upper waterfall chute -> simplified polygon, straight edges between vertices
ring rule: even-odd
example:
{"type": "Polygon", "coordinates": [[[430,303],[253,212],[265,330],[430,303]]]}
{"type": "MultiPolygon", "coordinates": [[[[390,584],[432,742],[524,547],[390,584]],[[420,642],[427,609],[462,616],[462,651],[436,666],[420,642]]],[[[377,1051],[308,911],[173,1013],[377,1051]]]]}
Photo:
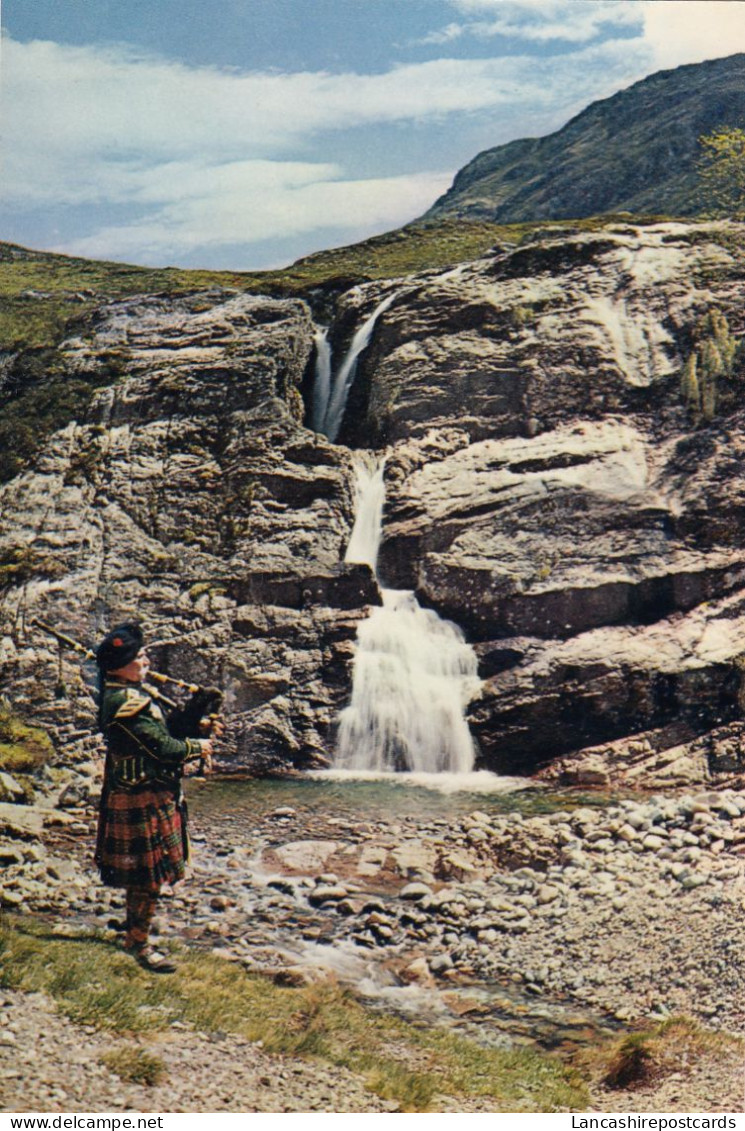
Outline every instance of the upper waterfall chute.
{"type": "Polygon", "coordinates": [[[314,338],[316,352],[315,375],[313,390],[313,399],[311,424],[314,431],[318,433],[324,432],[331,389],[332,369],[332,360],[331,347],[328,338],[328,328],[324,327],[316,330],[314,338]]]}
{"type": "Polygon", "coordinates": [[[314,430],[327,436],[332,442],[336,441],[343,419],[349,393],[355,379],[359,356],[368,346],[377,320],[392,304],[400,292],[394,291],[387,295],[375,308],[355,333],[339,368],[333,374],[331,349],[327,330],[319,330],[316,335],[316,367],[313,398],[312,422],[314,430]]]}

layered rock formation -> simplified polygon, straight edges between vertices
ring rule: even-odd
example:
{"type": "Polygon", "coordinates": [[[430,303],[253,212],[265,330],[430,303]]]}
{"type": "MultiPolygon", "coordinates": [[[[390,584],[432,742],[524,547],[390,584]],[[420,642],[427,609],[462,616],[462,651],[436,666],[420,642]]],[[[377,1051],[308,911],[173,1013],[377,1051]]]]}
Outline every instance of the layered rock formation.
{"type": "Polygon", "coordinates": [[[368,360],[366,414],[353,435],[370,434],[391,445],[387,466],[388,501],[380,573],[386,585],[415,588],[420,599],[458,622],[478,644],[486,682],[471,715],[486,764],[495,769],[524,771],[567,751],[675,722],[686,724],[689,737],[739,715],[745,541],[739,526],[744,485],[737,392],[719,390],[720,407],[708,422],[686,408],[680,393],[681,372],[702,333],[701,320],[714,306],[726,314],[735,333],[743,326],[737,295],[743,267],[738,228],[668,224],[646,227],[610,226],[596,234],[565,231],[404,287],[385,317],[368,360]]]}
{"type": "Polygon", "coordinates": [[[113,623],[134,617],[145,623],[156,668],[202,683],[216,683],[226,689],[231,748],[252,762],[305,761],[325,748],[328,729],[348,686],[348,663],[356,623],[376,591],[367,568],[340,566],[352,516],[350,456],[302,427],[303,405],[299,391],[312,347],[312,324],[306,304],[213,291],[179,299],[155,296],[103,306],[88,337],[65,341],[58,352],[70,377],[117,359],[123,377],[95,398],[87,419],[58,432],[37,466],[7,484],[0,494],[5,589],[2,598],[4,685],[14,700],[69,733],[71,712],[75,726],[89,727],[92,706],[73,653],[58,654],[56,643],[32,624],[37,617],[88,643],[113,623]]]}

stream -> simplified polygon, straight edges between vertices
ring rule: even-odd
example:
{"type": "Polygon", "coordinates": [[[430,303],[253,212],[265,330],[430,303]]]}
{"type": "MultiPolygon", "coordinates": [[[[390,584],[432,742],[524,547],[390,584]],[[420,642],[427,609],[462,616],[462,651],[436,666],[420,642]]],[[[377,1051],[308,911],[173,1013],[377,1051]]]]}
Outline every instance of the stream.
{"type": "Polygon", "coordinates": [[[372,841],[393,844],[436,836],[473,812],[532,815],[608,803],[608,797],[547,790],[523,779],[500,779],[490,774],[476,774],[461,782],[443,780],[449,775],[425,775],[415,782],[412,775],[384,775],[364,781],[333,773],[312,778],[188,781],[188,794],[195,850],[195,877],[184,891],[198,887],[234,902],[229,921],[205,924],[205,930],[219,947],[270,966],[280,963],[334,977],[374,1007],[392,1011],[418,1024],[446,1026],[490,1046],[534,1045],[568,1052],[618,1028],[615,1022],[570,1002],[531,993],[522,982],[481,980],[474,974],[420,984],[405,984],[400,975],[403,953],[418,957],[410,942],[369,947],[349,926],[349,918],[330,903],[311,908],[306,898],[316,874],[329,871],[324,864],[308,870],[272,867],[275,850],[287,845],[337,843],[342,851],[335,856],[329,883],[343,879],[353,899],[383,917],[399,903],[397,894],[405,880],[385,870],[349,881],[337,865],[346,852],[372,841]]]}

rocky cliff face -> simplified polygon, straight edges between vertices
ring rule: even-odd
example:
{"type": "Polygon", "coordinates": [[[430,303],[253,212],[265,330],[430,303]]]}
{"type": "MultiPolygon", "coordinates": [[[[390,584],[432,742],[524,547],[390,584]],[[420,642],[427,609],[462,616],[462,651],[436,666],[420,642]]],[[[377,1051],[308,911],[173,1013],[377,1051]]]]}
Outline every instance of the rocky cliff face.
{"type": "MultiPolygon", "coordinates": [[[[380,571],[385,584],[415,588],[421,600],[458,622],[478,645],[485,684],[471,715],[486,765],[522,772],[565,752],[676,723],[690,737],[739,715],[745,541],[741,530],[743,473],[739,395],[719,389],[720,407],[709,421],[691,413],[680,397],[681,374],[713,306],[729,316],[732,338],[743,329],[738,294],[743,268],[739,229],[666,224],[648,227],[610,226],[599,234],[561,233],[403,287],[384,319],[368,360],[366,417],[355,435],[373,434],[392,445],[387,464],[388,501],[380,571]]],[[[661,745],[680,746],[679,728],[661,745]]]]}
{"type": "Polygon", "coordinates": [[[357,620],[377,593],[367,569],[339,565],[352,518],[350,455],[302,427],[303,406],[299,390],[312,347],[312,325],[306,304],[215,292],[178,299],[148,297],[102,307],[88,338],[67,340],[58,351],[71,378],[117,358],[124,376],[94,399],[88,418],[57,433],[36,466],[0,491],[5,591],[2,596],[4,683],[11,696],[68,732],[71,709],[77,727],[90,725],[91,706],[73,653],[58,656],[56,644],[32,625],[35,616],[86,642],[95,641],[110,624],[132,617],[144,620],[150,638],[162,642],[152,650],[157,669],[226,688],[231,735],[239,756],[259,764],[281,760],[306,761],[325,747],[328,728],[348,689],[348,663],[357,620]]]}
{"type": "Polygon", "coordinates": [[[681,375],[691,354],[734,347],[743,329],[740,298],[745,261],[745,229],[732,224],[609,225],[596,231],[554,230],[453,269],[353,288],[340,297],[330,335],[337,355],[384,295],[395,293],[362,357],[338,445],[307,430],[299,390],[309,391],[314,326],[306,303],[219,292],[126,301],[103,306],[88,337],[68,340],[58,351],[71,377],[118,358],[121,380],[98,393],[87,418],[56,434],[40,461],[0,491],[4,686],[41,716],[84,724],[91,708],[74,662],[32,626],[37,616],[89,641],[118,619],[138,615],[157,639],[156,668],[227,687],[232,738],[242,761],[303,763],[332,748],[335,712],[348,698],[355,626],[379,596],[368,567],[341,566],[353,515],[352,447],[387,448],[387,496],[380,573],[385,585],[415,588],[421,601],[456,621],[476,644],[484,684],[469,712],[485,766],[524,773],[561,757],[567,774],[587,749],[594,769],[620,757],[617,742],[631,736],[675,778],[693,740],[699,774],[706,774],[701,735],[725,735],[728,754],[739,761],[730,723],[741,715],[740,643],[745,625],[745,554],[740,363],[735,359],[716,381],[702,361],[698,396],[681,397],[681,375]],[[69,700],[53,697],[61,675],[69,700]]]}

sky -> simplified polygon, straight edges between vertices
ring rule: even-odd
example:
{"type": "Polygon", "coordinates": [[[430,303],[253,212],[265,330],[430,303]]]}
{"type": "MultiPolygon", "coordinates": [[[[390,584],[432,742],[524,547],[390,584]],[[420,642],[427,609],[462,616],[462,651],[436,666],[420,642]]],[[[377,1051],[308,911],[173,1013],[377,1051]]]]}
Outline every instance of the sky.
{"type": "Polygon", "coordinates": [[[245,270],[281,266],[316,250],[347,244],[399,226],[419,216],[448,188],[456,171],[482,150],[522,137],[550,134],[591,103],[659,70],[745,51],[745,0],[211,0],[0,0],[0,240],[77,255],[142,264],[245,270]]]}

